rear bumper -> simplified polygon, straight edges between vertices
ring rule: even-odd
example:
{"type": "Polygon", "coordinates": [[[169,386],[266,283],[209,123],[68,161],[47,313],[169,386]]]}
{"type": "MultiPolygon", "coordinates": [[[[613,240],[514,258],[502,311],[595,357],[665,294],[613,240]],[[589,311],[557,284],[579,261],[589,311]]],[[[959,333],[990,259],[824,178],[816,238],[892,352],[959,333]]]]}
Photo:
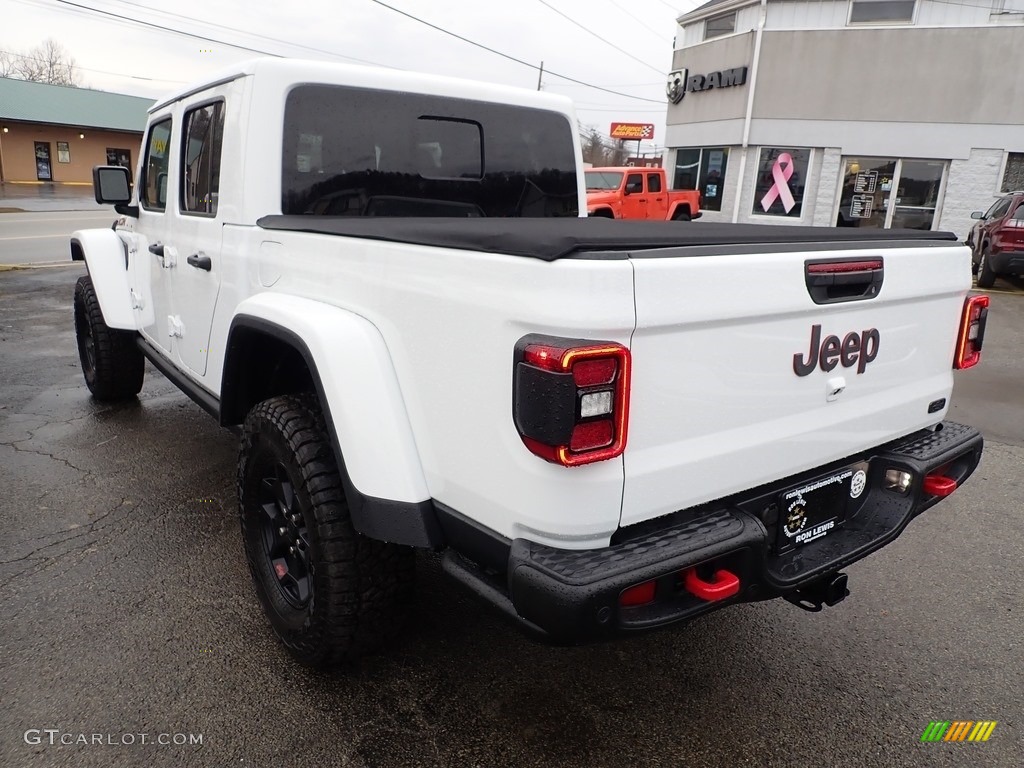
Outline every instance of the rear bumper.
{"type": "Polygon", "coordinates": [[[988,256],[989,262],[993,271],[999,273],[1024,274],[1024,251],[1003,251],[995,253],[990,253],[988,256]]]}
{"type": "Polygon", "coordinates": [[[942,499],[923,490],[925,476],[938,473],[960,485],[975,471],[984,445],[978,430],[945,421],[937,431],[925,430],[843,462],[774,483],[700,509],[688,510],[618,532],[610,547],[594,550],[561,550],[518,538],[511,543],[505,576],[488,575],[457,554],[448,552],[443,563],[446,571],[536,635],[558,643],[583,643],[663,626],[691,618],[731,604],[798,595],[832,579],[838,571],[895,540],[912,519],[942,499]],[[776,551],[779,521],[779,493],[854,463],[865,468],[868,483],[858,509],[822,540],[794,549],[776,551]],[[713,581],[721,570],[739,579],[734,594],[710,597],[704,589],[693,591],[686,584],[713,581]],[[619,600],[624,590],[654,580],[656,598],[648,604],[624,607],[619,600]],[[907,472],[914,478],[904,493],[884,488],[884,475],[889,468],[907,472]]]}

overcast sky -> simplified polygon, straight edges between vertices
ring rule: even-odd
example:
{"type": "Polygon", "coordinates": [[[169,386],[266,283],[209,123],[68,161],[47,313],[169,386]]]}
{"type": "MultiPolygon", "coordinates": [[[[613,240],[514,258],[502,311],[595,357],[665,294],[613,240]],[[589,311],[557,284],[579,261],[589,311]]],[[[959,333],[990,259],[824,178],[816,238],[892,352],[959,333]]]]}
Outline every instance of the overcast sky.
{"type": "MultiPolygon", "coordinates": [[[[356,59],[366,63],[535,88],[537,71],[480,49],[410,19],[371,0],[301,0],[270,2],[255,0],[177,0],[160,10],[152,0],[0,0],[0,50],[23,52],[50,36],[66,47],[78,64],[83,85],[97,89],[154,97],[225,66],[261,54],[227,45],[231,43],[278,55],[341,61],[356,59]],[[210,38],[213,42],[131,23],[115,15],[210,38]]],[[[391,6],[506,54],[584,82],[627,94],[620,96],[571,83],[546,72],[541,87],[573,98],[581,121],[607,134],[612,121],[655,123],[655,141],[644,149],[663,145],[666,107],[663,83],[670,68],[676,16],[697,6],[697,0],[416,0],[382,0],[391,6]],[[609,41],[604,43],[580,26],[609,41]]]]}

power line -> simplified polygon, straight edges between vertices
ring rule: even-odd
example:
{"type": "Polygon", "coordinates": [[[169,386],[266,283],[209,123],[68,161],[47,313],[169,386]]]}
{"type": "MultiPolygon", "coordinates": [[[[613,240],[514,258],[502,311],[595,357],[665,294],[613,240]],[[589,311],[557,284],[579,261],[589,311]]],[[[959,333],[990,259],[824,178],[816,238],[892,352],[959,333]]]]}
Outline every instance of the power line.
{"type": "Polygon", "coordinates": [[[52,0],[62,5],[113,18],[166,32],[187,36],[196,39],[228,46],[243,50],[278,57],[282,55],[273,53],[260,49],[233,43],[199,34],[182,32],[159,24],[129,17],[109,11],[88,6],[67,0],[52,0]]]}
{"type": "MultiPolygon", "coordinates": [[[[53,0],[55,3],[89,13],[101,15],[125,22],[157,30],[163,32],[227,46],[233,48],[263,55],[282,58],[282,54],[271,51],[192,32],[185,31],[153,22],[127,16],[110,11],[67,0],[53,0]]],[[[385,65],[348,56],[330,51],[254,33],[241,31],[246,34],[284,45],[307,50],[360,63],[385,67],[385,65]]],[[[222,25],[206,22],[201,19],[192,19],[167,12],[162,12],[168,15],[225,29],[231,29],[222,25]]]]}
{"type": "Polygon", "coordinates": [[[171,12],[127,0],[113,0],[121,4],[157,13],[173,18],[191,22],[197,22],[209,27],[215,27],[230,32],[240,33],[247,36],[271,42],[335,57],[359,63],[396,69],[396,67],[337,53],[332,51],[303,44],[291,42],[278,38],[197,18],[171,12]]]}
{"type": "MultiPolygon", "coordinates": [[[[374,3],[442,33],[506,59],[535,70],[539,70],[538,66],[508,54],[489,47],[387,4],[379,0],[370,0],[374,3]]],[[[664,103],[658,100],[635,96],[588,83],[553,71],[545,67],[545,74],[556,77],[594,89],[626,98],[660,104],[664,103]]]]}
{"type": "Polygon", "coordinates": [[[661,32],[656,31],[651,27],[647,25],[644,21],[614,0],[609,0],[610,3],[621,11],[635,20],[639,24],[649,31],[656,35],[660,39],[664,42],[667,40],[667,36],[661,32]]]}
{"type": "Polygon", "coordinates": [[[642,60],[593,31],[560,10],[545,0],[537,0],[543,5],[571,23],[578,28],[616,50],[629,58],[650,69],[661,74],[662,70],[655,67],[642,60]]]}
{"type": "MultiPolygon", "coordinates": [[[[101,70],[82,66],[75,63],[71,65],[73,69],[79,69],[85,71],[152,82],[163,82],[177,84],[185,84],[185,81],[180,81],[157,78],[153,78],[101,70]]],[[[19,58],[26,59],[43,63],[47,63],[45,59],[11,51],[0,50],[0,54],[3,54],[19,58]]]]}

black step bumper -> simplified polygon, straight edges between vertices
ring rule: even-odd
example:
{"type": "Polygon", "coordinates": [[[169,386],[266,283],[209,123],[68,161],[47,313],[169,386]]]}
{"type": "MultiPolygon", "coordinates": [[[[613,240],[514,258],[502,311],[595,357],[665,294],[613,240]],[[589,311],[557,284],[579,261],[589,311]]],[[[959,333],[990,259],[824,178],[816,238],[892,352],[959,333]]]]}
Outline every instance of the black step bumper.
{"type": "Polygon", "coordinates": [[[938,429],[919,432],[878,449],[699,508],[681,512],[618,532],[609,547],[593,550],[561,550],[519,538],[510,543],[506,574],[487,573],[451,551],[444,559],[445,570],[535,634],[558,643],[581,643],[663,626],[735,603],[819,593],[818,586],[831,583],[838,571],[893,541],[913,518],[943,498],[925,490],[925,477],[939,475],[947,481],[944,495],[964,482],[979,464],[983,443],[980,432],[970,427],[945,421],[938,429]],[[858,509],[820,541],[793,549],[778,548],[780,519],[777,501],[782,491],[850,465],[864,468],[868,482],[858,509]],[[653,580],[656,599],[637,605],[623,605],[623,592],[653,580]],[[714,595],[702,585],[714,584],[722,572],[739,582],[728,595],[714,595]],[[913,478],[907,488],[886,488],[887,471],[906,472],[913,478]]]}

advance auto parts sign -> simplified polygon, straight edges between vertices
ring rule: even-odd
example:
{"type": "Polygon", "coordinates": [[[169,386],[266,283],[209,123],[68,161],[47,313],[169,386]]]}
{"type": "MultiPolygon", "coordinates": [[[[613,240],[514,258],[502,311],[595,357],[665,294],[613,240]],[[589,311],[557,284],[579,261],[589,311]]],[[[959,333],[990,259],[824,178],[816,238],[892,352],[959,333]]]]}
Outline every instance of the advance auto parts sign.
{"type": "Polygon", "coordinates": [[[666,95],[671,103],[679,104],[687,92],[697,92],[742,85],[746,82],[748,68],[744,66],[705,74],[696,74],[690,75],[686,69],[675,70],[669,74],[666,86],[666,95]]]}
{"type": "Polygon", "coordinates": [[[654,125],[643,123],[629,123],[611,122],[610,137],[614,139],[633,140],[653,140],[654,136],[654,125]]]}

